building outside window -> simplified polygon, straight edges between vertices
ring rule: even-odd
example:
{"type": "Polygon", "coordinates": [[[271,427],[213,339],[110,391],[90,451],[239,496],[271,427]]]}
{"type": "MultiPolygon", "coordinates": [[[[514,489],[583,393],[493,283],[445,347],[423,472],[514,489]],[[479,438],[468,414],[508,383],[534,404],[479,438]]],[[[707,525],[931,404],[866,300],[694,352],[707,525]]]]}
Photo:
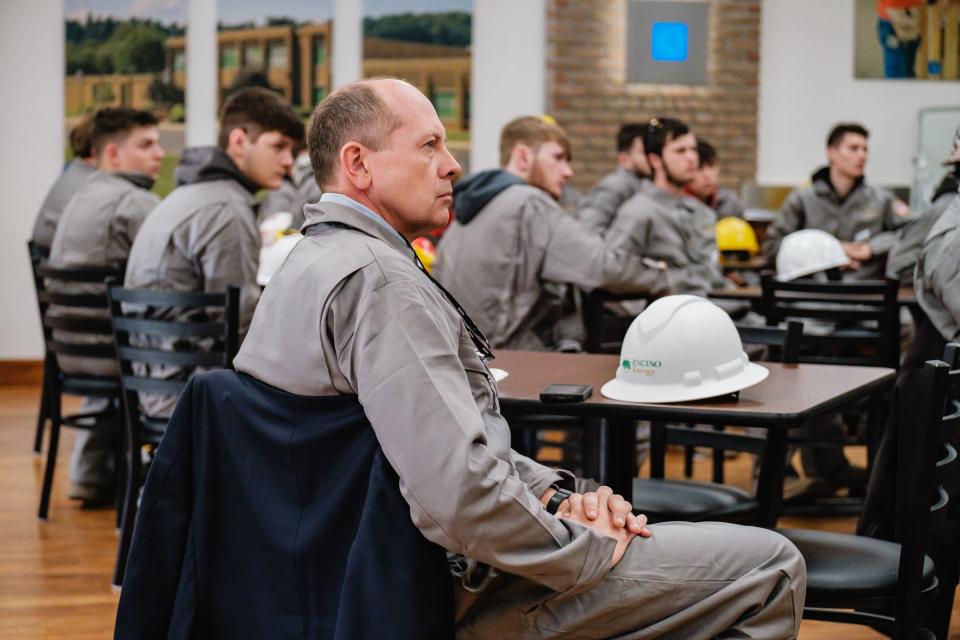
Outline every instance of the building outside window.
{"type": "Polygon", "coordinates": [[[223,69],[236,69],[239,64],[237,46],[226,46],[221,49],[220,66],[223,69]]]}
{"type": "Polygon", "coordinates": [[[275,69],[283,69],[288,66],[287,45],[282,41],[274,41],[270,43],[269,50],[269,67],[275,69]]]}
{"type": "Polygon", "coordinates": [[[325,39],[323,36],[316,37],[313,42],[313,62],[314,66],[318,66],[325,65],[327,60],[325,39]]]}
{"type": "Polygon", "coordinates": [[[456,118],[458,116],[457,107],[457,100],[455,92],[451,91],[433,91],[431,100],[437,112],[438,116],[442,119],[456,118]]]}
{"type": "Polygon", "coordinates": [[[328,92],[327,88],[323,86],[318,86],[313,88],[313,104],[316,105],[320,103],[327,96],[328,92]]]}
{"type": "Polygon", "coordinates": [[[260,69],[263,65],[263,57],[262,50],[259,44],[246,44],[244,47],[244,66],[249,69],[260,69]]]}
{"type": "Polygon", "coordinates": [[[185,52],[181,51],[176,51],[173,55],[173,67],[175,72],[185,72],[185,52]]]}

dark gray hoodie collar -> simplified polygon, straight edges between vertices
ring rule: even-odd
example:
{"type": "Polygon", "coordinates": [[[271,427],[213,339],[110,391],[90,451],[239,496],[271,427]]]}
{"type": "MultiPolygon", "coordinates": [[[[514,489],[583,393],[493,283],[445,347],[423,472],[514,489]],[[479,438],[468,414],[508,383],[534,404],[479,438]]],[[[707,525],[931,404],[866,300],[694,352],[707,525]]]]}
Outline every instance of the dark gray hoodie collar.
{"type": "Polygon", "coordinates": [[[480,172],[463,179],[454,186],[453,193],[454,198],[453,207],[456,220],[461,224],[467,224],[496,196],[509,187],[518,184],[527,184],[524,180],[502,169],[497,169],[480,172]]]}
{"type": "Polygon", "coordinates": [[[261,189],[242,173],[236,165],[223,150],[215,146],[205,146],[203,147],[193,147],[185,149],[175,172],[176,186],[228,179],[236,181],[247,191],[251,194],[255,194],[261,189]]]}
{"type": "Polygon", "coordinates": [[[855,180],[853,186],[845,196],[841,197],[830,179],[830,171],[829,166],[824,166],[817,170],[811,177],[811,181],[816,189],[822,194],[831,196],[841,205],[853,196],[865,183],[865,177],[861,176],[855,180]]]}
{"type": "Polygon", "coordinates": [[[144,174],[131,172],[113,172],[112,175],[122,179],[139,188],[146,190],[151,190],[155,182],[154,179],[144,174]]]}

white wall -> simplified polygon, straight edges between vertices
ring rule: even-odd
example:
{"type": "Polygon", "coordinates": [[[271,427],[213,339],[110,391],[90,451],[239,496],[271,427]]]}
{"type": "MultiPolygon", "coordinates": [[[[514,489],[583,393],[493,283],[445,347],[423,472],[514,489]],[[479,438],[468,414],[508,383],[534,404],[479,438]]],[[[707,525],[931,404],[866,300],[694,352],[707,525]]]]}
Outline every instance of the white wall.
{"type": "Polygon", "coordinates": [[[813,169],[825,163],[825,139],[830,127],[838,121],[849,120],[862,122],[871,132],[867,179],[875,184],[908,185],[912,179],[912,164],[918,108],[960,105],[960,83],[911,80],[857,80],[853,79],[855,13],[853,0],[762,0],[757,183],[762,185],[795,184],[806,180],[813,169]]]}
{"type": "Polygon", "coordinates": [[[64,18],[62,1],[2,0],[0,4],[0,72],[5,88],[4,99],[0,100],[0,138],[5,148],[0,157],[0,190],[4,200],[0,215],[0,299],[0,359],[29,359],[42,357],[43,345],[26,245],[36,214],[49,187],[62,169],[64,158],[64,18]]]}
{"type": "Polygon", "coordinates": [[[546,9],[544,0],[475,0],[474,5],[472,36],[471,141],[470,170],[474,172],[499,166],[499,136],[501,127],[512,119],[522,115],[538,115],[544,112],[546,102],[546,9]]]}

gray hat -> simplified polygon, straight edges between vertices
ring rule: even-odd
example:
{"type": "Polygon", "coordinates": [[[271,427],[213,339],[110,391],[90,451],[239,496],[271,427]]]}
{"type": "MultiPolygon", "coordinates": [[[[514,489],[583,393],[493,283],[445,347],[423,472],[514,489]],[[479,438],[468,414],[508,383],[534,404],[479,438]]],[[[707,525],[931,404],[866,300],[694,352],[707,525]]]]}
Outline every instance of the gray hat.
{"type": "Polygon", "coordinates": [[[949,158],[942,163],[943,165],[960,164],[960,126],[958,126],[953,136],[952,143],[951,154],[949,158]]]}

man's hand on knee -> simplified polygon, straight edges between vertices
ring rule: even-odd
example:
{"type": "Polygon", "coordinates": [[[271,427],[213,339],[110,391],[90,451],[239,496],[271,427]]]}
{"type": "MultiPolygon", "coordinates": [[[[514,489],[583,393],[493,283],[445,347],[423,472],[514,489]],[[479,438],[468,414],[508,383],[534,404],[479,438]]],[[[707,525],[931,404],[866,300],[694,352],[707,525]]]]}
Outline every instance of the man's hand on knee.
{"type": "Polygon", "coordinates": [[[586,517],[590,520],[595,520],[601,516],[600,506],[601,496],[606,498],[606,511],[612,519],[613,525],[622,528],[626,528],[633,533],[645,537],[651,537],[652,531],[646,527],[647,519],[645,515],[634,516],[632,505],[619,494],[614,494],[612,488],[605,486],[601,486],[596,491],[583,494],[583,504],[586,517]]]}
{"type": "Polygon", "coordinates": [[[615,524],[614,515],[609,504],[612,493],[607,487],[608,491],[591,494],[597,499],[597,516],[594,520],[587,516],[584,503],[585,498],[584,494],[572,494],[557,513],[558,517],[565,518],[575,521],[594,530],[598,533],[615,539],[617,543],[611,561],[611,569],[622,559],[629,543],[637,534],[624,526],[615,524]],[[599,517],[602,513],[606,517],[599,517]]]}

